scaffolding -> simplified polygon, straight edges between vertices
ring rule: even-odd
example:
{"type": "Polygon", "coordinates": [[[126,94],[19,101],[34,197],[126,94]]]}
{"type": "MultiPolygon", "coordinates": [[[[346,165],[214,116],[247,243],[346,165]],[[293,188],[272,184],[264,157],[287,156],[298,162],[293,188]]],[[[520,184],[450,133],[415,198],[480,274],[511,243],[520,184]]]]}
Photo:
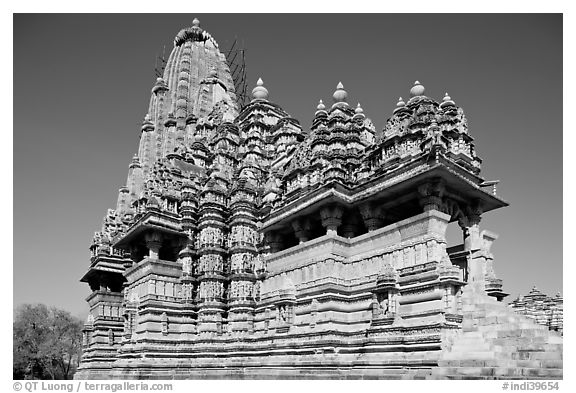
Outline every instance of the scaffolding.
{"type": "Polygon", "coordinates": [[[246,51],[244,47],[238,43],[238,39],[235,38],[229,50],[223,51],[221,52],[225,55],[228,66],[230,70],[233,81],[238,103],[241,108],[248,102],[247,89],[246,72],[245,53],[246,51]]]}

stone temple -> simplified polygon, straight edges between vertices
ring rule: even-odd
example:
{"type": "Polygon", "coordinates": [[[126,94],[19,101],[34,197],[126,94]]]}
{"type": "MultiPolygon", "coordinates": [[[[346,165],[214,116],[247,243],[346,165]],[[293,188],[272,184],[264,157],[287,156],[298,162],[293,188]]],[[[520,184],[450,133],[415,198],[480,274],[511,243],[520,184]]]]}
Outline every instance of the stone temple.
{"type": "Polygon", "coordinates": [[[530,292],[524,296],[520,296],[508,304],[515,311],[532,319],[539,324],[547,326],[549,329],[563,332],[563,298],[559,292],[553,297],[548,296],[540,291],[534,286],[530,292]]]}
{"type": "Polygon", "coordinates": [[[480,177],[481,163],[463,111],[447,93],[439,102],[425,95],[425,87],[416,81],[407,100],[400,98],[383,130],[377,130],[359,105],[348,105],[345,87],[339,82],[331,103],[318,102],[309,131],[271,100],[262,80],[258,80],[248,104],[240,106],[227,60],[210,34],[195,21],[177,34],[162,77],[155,81],[142,127],[138,151],[129,166],[126,184],[119,191],[116,208],[108,210],[101,230],[94,235],[89,269],[81,279],[93,290],[87,298],[90,311],[84,330],[84,350],[76,379],[297,378],[401,378],[405,379],[472,378],[562,378],[562,336],[513,311],[501,300],[507,295],[496,275],[491,247],[498,235],[479,227],[482,214],[508,205],[496,195],[495,184],[480,177]],[[446,248],[446,229],[452,222],[463,230],[463,245],[446,248]]]}

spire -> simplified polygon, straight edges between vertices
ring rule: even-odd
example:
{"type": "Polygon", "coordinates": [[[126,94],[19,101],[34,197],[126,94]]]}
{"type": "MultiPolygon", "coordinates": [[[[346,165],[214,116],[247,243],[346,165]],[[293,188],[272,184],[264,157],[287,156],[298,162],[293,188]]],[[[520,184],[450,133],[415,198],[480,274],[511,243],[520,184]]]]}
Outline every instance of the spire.
{"type": "Polygon", "coordinates": [[[337,86],[336,90],[333,95],[333,98],[335,103],[339,103],[341,102],[346,103],[347,98],[348,94],[344,89],[342,82],[339,82],[337,86]]]}
{"type": "Polygon", "coordinates": [[[365,118],[364,112],[360,104],[361,103],[358,103],[356,109],[355,108],[355,113],[353,117],[353,119],[361,119],[365,118]]]}
{"type": "Polygon", "coordinates": [[[440,107],[455,106],[455,104],[447,92],[446,92],[441,104],[440,103],[440,107]]]}
{"type": "Polygon", "coordinates": [[[413,97],[417,96],[421,96],[424,95],[425,89],[423,85],[421,85],[419,81],[415,81],[413,86],[410,91],[410,95],[413,97]]]}
{"type": "Polygon", "coordinates": [[[405,102],[404,102],[402,97],[399,97],[398,102],[397,101],[396,107],[393,112],[394,113],[398,112],[400,110],[406,106],[405,102]]]}
{"type": "Polygon", "coordinates": [[[263,80],[260,77],[257,82],[257,85],[252,91],[253,100],[267,100],[268,98],[268,91],[264,86],[263,80]]]}

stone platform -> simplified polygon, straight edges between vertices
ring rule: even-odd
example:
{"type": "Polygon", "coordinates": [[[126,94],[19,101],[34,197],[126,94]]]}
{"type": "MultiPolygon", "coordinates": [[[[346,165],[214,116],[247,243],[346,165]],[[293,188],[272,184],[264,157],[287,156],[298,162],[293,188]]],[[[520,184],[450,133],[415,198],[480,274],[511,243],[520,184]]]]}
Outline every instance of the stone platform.
{"type": "Polygon", "coordinates": [[[433,370],[431,377],[449,379],[561,379],[563,375],[563,338],[556,332],[552,331],[528,318],[513,312],[505,305],[486,295],[484,291],[472,284],[466,287],[463,292],[463,333],[453,339],[449,350],[443,353],[438,362],[438,367],[433,370]]]}

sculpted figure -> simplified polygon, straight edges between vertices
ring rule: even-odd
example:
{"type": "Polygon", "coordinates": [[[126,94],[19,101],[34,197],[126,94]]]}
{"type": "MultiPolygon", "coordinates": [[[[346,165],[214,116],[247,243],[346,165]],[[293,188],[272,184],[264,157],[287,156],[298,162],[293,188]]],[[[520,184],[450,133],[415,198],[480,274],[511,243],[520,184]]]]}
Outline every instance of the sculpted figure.
{"type": "Polygon", "coordinates": [[[380,304],[380,305],[383,315],[388,315],[389,313],[389,302],[387,294],[386,294],[384,298],[382,300],[380,304]]]}
{"type": "Polygon", "coordinates": [[[281,323],[286,323],[287,321],[287,319],[286,306],[280,306],[278,310],[278,315],[280,324],[281,323]]]}
{"type": "Polygon", "coordinates": [[[192,259],[189,257],[185,257],[183,261],[183,272],[187,274],[191,274],[192,272],[192,259]]]}

